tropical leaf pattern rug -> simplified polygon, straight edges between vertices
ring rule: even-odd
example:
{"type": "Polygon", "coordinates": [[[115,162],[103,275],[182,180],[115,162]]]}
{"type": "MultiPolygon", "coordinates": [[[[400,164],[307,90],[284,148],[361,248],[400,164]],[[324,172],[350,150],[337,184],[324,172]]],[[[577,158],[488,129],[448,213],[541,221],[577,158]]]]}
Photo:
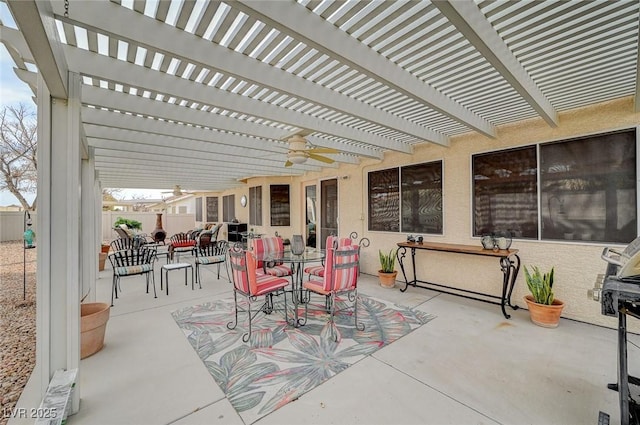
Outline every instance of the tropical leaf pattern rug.
{"type": "MultiPolygon", "coordinates": [[[[365,331],[355,330],[353,315],[340,313],[335,320],[339,338],[335,341],[327,324],[328,314],[321,308],[310,309],[307,323],[297,329],[287,324],[282,312],[274,312],[268,315],[259,313],[253,321],[251,340],[247,343],[242,342],[242,335],[247,331],[246,313],[240,313],[238,327],[230,332],[226,325],[233,317],[233,300],[221,300],[185,308],[172,312],[173,317],[215,380],[246,424],[250,424],[314,388],[369,355],[433,319],[432,315],[413,309],[359,294],[358,311],[358,321],[365,324],[365,331]]],[[[335,309],[340,309],[342,301],[338,301],[335,309]]]]}

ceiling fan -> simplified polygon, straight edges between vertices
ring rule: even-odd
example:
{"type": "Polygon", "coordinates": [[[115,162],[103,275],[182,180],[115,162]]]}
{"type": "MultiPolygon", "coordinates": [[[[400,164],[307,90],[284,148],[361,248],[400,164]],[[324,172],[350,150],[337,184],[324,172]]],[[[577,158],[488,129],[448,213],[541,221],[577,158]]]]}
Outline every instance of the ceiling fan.
{"type": "Polygon", "coordinates": [[[160,193],[169,193],[173,195],[171,196],[179,196],[192,192],[187,192],[182,190],[180,186],[181,185],[175,185],[173,190],[171,191],[164,191],[160,193]]]}
{"type": "Polygon", "coordinates": [[[332,148],[312,147],[314,146],[307,147],[307,141],[301,134],[295,134],[287,139],[289,145],[289,149],[287,157],[288,159],[285,163],[285,167],[289,167],[295,164],[301,164],[305,162],[310,158],[319,161],[330,164],[335,161],[332,159],[318,154],[328,154],[339,153],[338,150],[332,148]]]}

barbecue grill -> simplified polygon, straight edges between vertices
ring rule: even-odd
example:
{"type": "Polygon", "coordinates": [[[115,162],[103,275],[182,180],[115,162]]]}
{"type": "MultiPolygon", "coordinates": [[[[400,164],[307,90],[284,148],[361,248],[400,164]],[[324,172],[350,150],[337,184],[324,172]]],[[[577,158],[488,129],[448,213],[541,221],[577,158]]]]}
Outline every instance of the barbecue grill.
{"type": "MultiPolygon", "coordinates": [[[[601,302],[601,311],[602,315],[618,317],[618,371],[617,384],[608,384],[608,388],[619,392],[621,425],[640,425],[640,406],[630,395],[629,384],[640,386],[640,379],[628,375],[627,342],[627,330],[626,321],[627,315],[636,318],[640,318],[640,236],[634,240],[621,252],[613,248],[604,248],[601,257],[607,264],[605,274],[598,276],[594,289],[588,291],[589,297],[601,302]]],[[[601,411],[598,424],[609,424],[609,415],[601,411]]]]}

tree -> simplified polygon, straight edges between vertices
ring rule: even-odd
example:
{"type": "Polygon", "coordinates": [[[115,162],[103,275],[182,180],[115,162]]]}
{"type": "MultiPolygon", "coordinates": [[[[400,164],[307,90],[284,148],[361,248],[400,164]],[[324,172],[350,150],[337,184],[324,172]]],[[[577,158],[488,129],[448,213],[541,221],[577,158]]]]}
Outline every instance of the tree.
{"type": "Polygon", "coordinates": [[[36,192],[37,183],[37,120],[35,112],[22,103],[17,106],[5,106],[0,113],[0,190],[7,190],[15,196],[25,210],[34,210],[36,206],[36,197],[30,206],[23,194],[36,192]]]}
{"type": "Polygon", "coordinates": [[[111,211],[115,210],[113,204],[108,205],[105,203],[112,202],[117,202],[121,191],[120,189],[112,189],[102,188],[103,211],[111,211]]]}

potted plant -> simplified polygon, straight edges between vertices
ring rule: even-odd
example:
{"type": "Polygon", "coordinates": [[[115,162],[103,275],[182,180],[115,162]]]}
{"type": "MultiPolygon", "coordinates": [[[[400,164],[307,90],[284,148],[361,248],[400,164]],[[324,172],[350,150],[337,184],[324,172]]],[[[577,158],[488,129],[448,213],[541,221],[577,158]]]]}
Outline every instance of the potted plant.
{"type": "Polygon", "coordinates": [[[114,227],[117,227],[121,225],[121,224],[125,224],[129,229],[141,230],[142,226],[142,222],[132,219],[127,219],[122,217],[118,217],[116,221],[114,223],[114,227]]]}
{"type": "Polygon", "coordinates": [[[104,345],[104,340],[106,327],[110,314],[110,305],[106,303],[96,302],[83,303],[89,294],[88,292],[81,300],[81,315],[80,319],[81,329],[81,335],[80,339],[81,343],[81,359],[91,356],[102,349],[104,345]]]}
{"type": "Polygon", "coordinates": [[[379,251],[379,256],[381,268],[378,272],[379,277],[381,286],[388,288],[393,288],[395,285],[395,280],[398,272],[395,269],[396,249],[392,249],[387,255],[380,250],[379,251]]]}
{"type": "Polygon", "coordinates": [[[559,321],[564,304],[561,300],[555,299],[553,291],[554,275],[554,268],[552,267],[550,273],[542,273],[538,267],[533,266],[531,274],[525,265],[524,269],[526,283],[531,294],[524,297],[529,309],[531,321],[535,324],[543,327],[554,328],[558,326],[559,321]]]}

